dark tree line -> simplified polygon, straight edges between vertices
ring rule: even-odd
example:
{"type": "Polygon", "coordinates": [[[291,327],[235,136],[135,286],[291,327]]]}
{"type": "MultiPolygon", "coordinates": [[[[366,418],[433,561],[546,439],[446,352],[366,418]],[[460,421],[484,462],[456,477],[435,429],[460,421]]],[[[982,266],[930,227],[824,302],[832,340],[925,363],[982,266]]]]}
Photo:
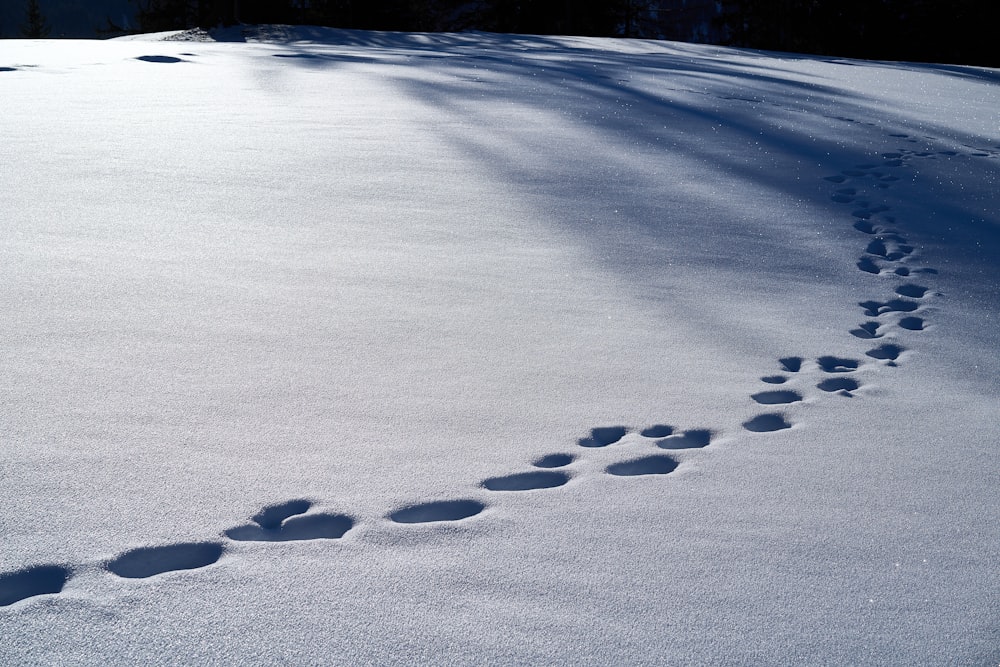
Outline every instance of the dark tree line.
{"type": "Polygon", "coordinates": [[[995,40],[983,34],[990,25],[992,0],[135,0],[139,29],[144,32],[245,23],[276,23],[321,25],[361,29],[412,31],[447,31],[476,30],[538,34],[563,34],[640,37],[718,43],[752,48],[862,58],[960,63],[1000,66],[1000,48],[995,40]]]}
{"type": "Polygon", "coordinates": [[[472,29],[543,34],[559,33],[614,36],[625,16],[630,0],[135,0],[137,7],[137,18],[141,31],[153,31],[245,23],[278,23],[324,25],[346,28],[415,31],[452,31],[472,29]]]}
{"type": "Polygon", "coordinates": [[[801,0],[728,0],[718,20],[732,45],[764,49],[874,59],[959,63],[1000,66],[1000,42],[988,35],[994,22],[995,0],[801,0]]]}

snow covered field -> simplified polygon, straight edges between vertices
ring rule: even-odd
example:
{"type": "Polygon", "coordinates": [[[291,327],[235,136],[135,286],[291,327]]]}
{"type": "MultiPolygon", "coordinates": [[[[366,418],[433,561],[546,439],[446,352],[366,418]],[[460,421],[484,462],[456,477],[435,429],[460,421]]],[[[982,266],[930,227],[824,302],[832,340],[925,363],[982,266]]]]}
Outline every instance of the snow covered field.
{"type": "Polygon", "coordinates": [[[1000,71],[967,67],[851,61],[660,42],[520,36],[390,34],[274,27],[217,41],[0,41],[0,369],[0,664],[139,664],[998,665],[1000,659],[1000,71]]]}

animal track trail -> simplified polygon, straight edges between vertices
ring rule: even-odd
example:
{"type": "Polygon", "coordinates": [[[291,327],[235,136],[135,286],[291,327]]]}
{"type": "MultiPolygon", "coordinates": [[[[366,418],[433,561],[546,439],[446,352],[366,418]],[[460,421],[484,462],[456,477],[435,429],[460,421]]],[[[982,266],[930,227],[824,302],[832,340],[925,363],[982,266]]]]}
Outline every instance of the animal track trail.
{"type": "MultiPolygon", "coordinates": [[[[651,439],[653,445],[660,449],[671,450],[692,450],[703,449],[712,443],[716,431],[706,428],[692,428],[678,432],[673,425],[658,423],[641,429],[635,429],[625,426],[603,427],[592,428],[590,437],[578,439],[578,443],[581,447],[590,448],[618,443],[626,434],[638,430],[639,435],[647,442],[633,441],[638,447],[645,447],[651,439]]],[[[652,454],[619,461],[606,466],[604,470],[609,476],[624,477],[671,474],[678,467],[679,461],[674,457],[664,454],[652,454]]],[[[519,478],[524,477],[527,473],[520,476],[511,476],[507,478],[500,478],[504,484],[519,485],[519,478]]],[[[486,481],[495,484],[498,480],[494,479],[486,481]]]]}
{"type": "MultiPolygon", "coordinates": [[[[913,266],[914,246],[893,227],[897,222],[888,205],[873,202],[871,197],[900,179],[892,171],[906,167],[909,160],[964,156],[1000,158],[1000,145],[997,151],[971,149],[974,152],[898,150],[881,154],[882,161],[859,164],[824,179],[836,186],[830,197],[836,203],[851,204],[850,217],[853,229],[868,237],[857,269],[891,280],[938,273],[934,268],[913,266]]],[[[283,542],[341,538],[355,526],[355,519],[345,514],[311,513],[313,501],[297,499],[264,507],[250,519],[252,523],[223,531],[233,541],[283,542]]],[[[219,561],[227,547],[220,542],[189,542],[132,549],[103,564],[104,569],[120,578],[143,579],[170,572],[204,568],[219,561]]],[[[710,445],[716,432],[702,427],[677,432],[673,426],[660,423],[637,432],[646,442],[637,439],[622,442],[634,429],[620,425],[595,427],[576,444],[583,449],[605,448],[622,443],[621,451],[628,451],[631,444],[665,450],[698,450],[710,445]]],[[[559,452],[542,455],[531,464],[535,470],[487,478],[479,484],[485,491],[500,493],[551,489],[566,485],[574,476],[563,469],[579,460],[576,454],[559,452]]],[[[60,565],[39,565],[0,574],[0,608],[28,599],[61,593],[73,570],[60,565]]],[[[396,524],[418,524],[465,521],[481,514],[488,504],[469,498],[408,504],[385,515],[396,524]]],[[[851,373],[860,368],[859,360],[828,355],[815,359],[819,370],[828,375],[814,385],[822,392],[850,397],[863,386],[851,373]]],[[[885,301],[869,300],[858,303],[869,318],[915,312],[933,292],[925,285],[907,282],[894,286],[895,296],[885,301]]],[[[604,473],[613,477],[669,476],[681,463],[672,455],[658,453],[631,457],[605,466],[604,473]]],[[[765,412],[742,422],[744,430],[765,435],[794,427],[785,412],[765,412]]],[[[765,384],[780,385],[810,377],[811,371],[803,374],[803,357],[786,357],[779,359],[780,373],[760,377],[765,384]]],[[[805,400],[797,389],[776,389],[752,393],[749,398],[761,405],[789,405],[805,400]]],[[[849,332],[858,339],[874,341],[892,332],[892,322],[875,319],[863,322],[849,332]]],[[[894,366],[908,348],[895,342],[886,342],[863,353],[886,366],[894,366]]],[[[894,324],[902,332],[924,331],[928,325],[921,316],[905,315],[894,324]]],[[[156,63],[186,62],[177,57],[145,56],[138,59],[156,63]]],[[[903,134],[893,136],[915,142],[903,134]]],[[[17,69],[0,66],[0,72],[17,69]]]]}
{"type": "MultiPolygon", "coordinates": [[[[793,425],[784,413],[763,413],[743,422],[742,427],[750,432],[765,433],[788,429],[793,425]]],[[[789,405],[805,400],[803,394],[797,389],[763,391],[750,394],[750,398],[761,405],[789,405]]],[[[856,359],[826,355],[816,358],[816,366],[823,373],[837,375],[852,373],[860,367],[860,361],[856,359]]],[[[841,396],[854,397],[853,392],[861,387],[860,381],[852,378],[838,377],[822,379],[815,387],[826,393],[836,393],[841,396]]],[[[800,357],[785,357],[778,360],[781,368],[787,372],[802,373],[804,360],[800,357]]],[[[867,322],[854,332],[856,336],[864,338],[878,337],[879,322],[867,322]]],[[[770,384],[783,384],[790,380],[788,376],[783,375],[761,376],[761,381],[770,384]]]]}
{"type": "MultiPolygon", "coordinates": [[[[906,167],[911,160],[960,157],[962,153],[956,150],[922,150],[903,147],[881,153],[882,163],[859,164],[824,179],[838,186],[831,193],[831,200],[844,204],[853,203],[856,208],[851,213],[853,229],[869,237],[864,249],[864,255],[855,263],[859,270],[872,275],[905,278],[918,275],[937,275],[937,269],[911,266],[915,247],[903,236],[889,226],[897,222],[896,216],[886,214],[892,208],[884,204],[875,205],[862,195],[871,184],[883,190],[897,179],[891,172],[906,167]],[[876,222],[876,215],[884,222],[876,222]]],[[[874,299],[858,302],[865,316],[876,319],[864,322],[848,332],[855,337],[864,340],[883,338],[887,332],[894,333],[891,322],[881,319],[889,315],[902,314],[895,324],[899,332],[922,331],[926,328],[925,318],[910,314],[920,309],[924,299],[932,294],[929,287],[913,282],[904,282],[893,287],[894,296],[884,301],[874,299]]],[[[895,366],[906,348],[896,342],[888,342],[864,352],[867,357],[883,362],[885,366],[895,366]]],[[[847,396],[860,387],[856,380],[848,378],[828,378],[816,385],[820,390],[847,396]]],[[[820,367],[826,372],[844,372],[857,368],[856,364],[849,368],[838,367],[828,358],[819,358],[820,367]]],[[[890,137],[916,144],[918,140],[904,133],[894,133],[890,137]]],[[[977,156],[983,152],[973,149],[964,156],[977,156]]]]}
{"type": "Polygon", "coordinates": [[[267,506],[250,519],[255,523],[225,530],[225,536],[235,541],[281,542],[320,539],[338,539],[352,529],[355,523],[354,519],[348,515],[324,513],[305,514],[313,506],[310,500],[293,500],[283,503],[267,506]]]}
{"type": "MultiPolygon", "coordinates": [[[[761,433],[773,432],[790,428],[792,425],[783,413],[765,413],[756,416],[742,423],[742,427],[750,432],[761,433]]],[[[763,405],[783,405],[801,402],[804,396],[798,391],[790,389],[786,390],[768,390],[750,394],[750,398],[757,403],[763,405]]],[[[802,372],[804,359],[797,356],[790,356],[778,359],[779,368],[786,373],[797,375],[802,372]]],[[[783,375],[769,375],[760,377],[761,382],[769,384],[785,384],[790,380],[789,376],[783,375]]]]}
{"type": "Polygon", "coordinates": [[[71,575],[71,571],[65,567],[57,565],[39,565],[8,573],[0,574],[0,607],[9,606],[26,599],[39,596],[56,594],[60,593],[71,575]]]}

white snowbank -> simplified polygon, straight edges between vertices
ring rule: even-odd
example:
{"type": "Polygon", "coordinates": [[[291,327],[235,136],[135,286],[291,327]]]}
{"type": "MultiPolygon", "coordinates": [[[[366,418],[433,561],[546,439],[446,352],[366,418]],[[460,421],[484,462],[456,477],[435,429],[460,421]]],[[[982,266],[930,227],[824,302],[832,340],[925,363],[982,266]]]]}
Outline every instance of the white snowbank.
{"type": "Polygon", "coordinates": [[[852,61],[658,42],[481,34],[415,35],[283,28],[207,41],[0,41],[4,240],[0,256],[3,401],[0,449],[0,662],[7,664],[996,664],[1000,622],[998,461],[1000,364],[998,71],[980,68],[852,61]]]}

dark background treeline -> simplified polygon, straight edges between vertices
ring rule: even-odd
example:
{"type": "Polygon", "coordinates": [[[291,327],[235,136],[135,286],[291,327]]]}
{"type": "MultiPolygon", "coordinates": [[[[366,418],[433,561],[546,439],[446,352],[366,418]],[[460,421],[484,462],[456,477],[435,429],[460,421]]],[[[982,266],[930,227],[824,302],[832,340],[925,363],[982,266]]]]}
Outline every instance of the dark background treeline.
{"type": "Polygon", "coordinates": [[[562,34],[669,39],[833,56],[1000,66],[1000,41],[983,34],[991,29],[993,0],[0,0],[0,37],[89,37],[245,23],[309,24],[361,29],[411,31],[453,31],[474,30],[536,34],[562,34]]]}

